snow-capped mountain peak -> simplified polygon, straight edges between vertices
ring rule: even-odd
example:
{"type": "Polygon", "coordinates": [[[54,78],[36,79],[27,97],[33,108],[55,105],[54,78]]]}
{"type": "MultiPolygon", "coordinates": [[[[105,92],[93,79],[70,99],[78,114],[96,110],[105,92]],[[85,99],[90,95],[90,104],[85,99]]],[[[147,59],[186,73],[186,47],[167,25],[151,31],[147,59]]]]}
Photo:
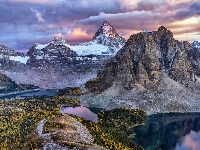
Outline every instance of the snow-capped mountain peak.
{"type": "Polygon", "coordinates": [[[55,45],[62,45],[69,46],[70,44],[66,42],[67,41],[61,38],[55,38],[50,42],[53,43],[55,45]]]}
{"type": "Polygon", "coordinates": [[[36,49],[41,50],[47,46],[51,44],[56,45],[63,45],[68,47],[70,44],[65,41],[65,40],[61,38],[56,38],[56,37],[49,43],[45,44],[35,43],[34,46],[36,49]]]}
{"type": "Polygon", "coordinates": [[[114,38],[118,36],[119,36],[116,32],[116,30],[112,27],[114,26],[112,26],[106,21],[104,21],[103,24],[98,30],[95,35],[93,39],[95,39],[99,36],[103,34],[104,35],[108,37],[110,37],[114,38]]]}
{"type": "MultiPolygon", "coordinates": [[[[95,46],[100,47],[104,46],[105,47],[104,50],[106,50],[106,53],[110,55],[111,56],[115,55],[119,49],[121,49],[125,44],[126,40],[118,35],[116,31],[113,26],[112,26],[106,21],[104,21],[102,26],[98,29],[93,38],[92,41],[83,43],[78,46],[95,46]]],[[[73,47],[69,47],[72,49],[73,51],[73,47]]],[[[105,53],[105,51],[103,52],[105,53]]]]}

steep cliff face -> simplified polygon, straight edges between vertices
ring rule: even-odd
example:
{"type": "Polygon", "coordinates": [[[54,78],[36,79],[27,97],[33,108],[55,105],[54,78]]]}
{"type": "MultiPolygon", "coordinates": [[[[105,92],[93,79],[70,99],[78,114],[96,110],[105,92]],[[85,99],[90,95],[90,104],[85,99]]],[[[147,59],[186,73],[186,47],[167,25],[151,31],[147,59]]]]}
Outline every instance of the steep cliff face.
{"type": "Polygon", "coordinates": [[[181,43],[173,38],[173,33],[163,26],[161,26],[158,31],[148,32],[141,32],[137,34],[133,34],[128,40],[121,50],[119,50],[115,57],[108,63],[103,71],[99,73],[96,79],[86,82],[85,86],[88,90],[96,93],[100,93],[112,86],[115,81],[117,83],[126,89],[129,90],[135,87],[135,84],[138,83],[142,85],[147,89],[152,90],[159,89],[161,78],[162,80],[163,75],[166,75],[170,78],[182,84],[187,86],[188,82],[194,81],[195,74],[192,64],[187,55],[187,51],[191,50],[192,48],[190,44],[186,42],[181,43]]]}
{"type": "Polygon", "coordinates": [[[192,49],[191,49],[187,51],[188,55],[188,56],[190,59],[192,63],[192,65],[196,74],[199,76],[200,76],[200,52],[198,48],[194,48],[192,49]]]}

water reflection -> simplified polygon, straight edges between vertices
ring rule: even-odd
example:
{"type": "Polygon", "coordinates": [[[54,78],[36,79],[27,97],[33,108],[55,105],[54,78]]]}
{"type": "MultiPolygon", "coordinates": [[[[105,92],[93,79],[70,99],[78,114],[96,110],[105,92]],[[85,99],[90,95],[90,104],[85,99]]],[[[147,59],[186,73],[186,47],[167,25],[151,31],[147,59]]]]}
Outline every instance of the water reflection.
{"type": "Polygon", "coordinates": [[[76,107],[68,107],[62,108],[61,112],[65,114],[71,114],[75,115],[79,117],[82,117],[88,120],[90,120],[96,123],[98,122],[98,119],[97,114],[93,113],[89,108],[83,106],[80,106],[76,107]]]}
{"type": "Polygon", "coordinates": [[[191,133],[181,138],[176,145],[176,150],[200,150],[200,133],[198,132],[196,132],[192,130],[193,131],[189,132],[191,133]]]}
{"type": "Polygon", "coordinates": [[[133,142],[134,141],[145,148],[145,150],[155,150],[159,149],[164,150],[200,150],[199,144],[200,142],[200,113],[189,113],[185,114],[177,113],[170,113],[166,114],[158,114],[149,116],[149,117],[145,125],[138,127],[133,128],[133,129],[136,134],[133,138],[133,142]]]}

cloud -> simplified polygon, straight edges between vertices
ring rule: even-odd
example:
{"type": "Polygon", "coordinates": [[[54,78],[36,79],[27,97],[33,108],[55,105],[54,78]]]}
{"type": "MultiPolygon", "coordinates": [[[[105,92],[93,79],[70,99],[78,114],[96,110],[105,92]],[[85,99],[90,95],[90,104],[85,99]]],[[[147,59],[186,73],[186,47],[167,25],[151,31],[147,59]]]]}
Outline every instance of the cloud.
{"type": "Polygon", "coordinates": [[[75,28],[74,30],[70,30],[65,34],[57,33],[59,34],[52,34],[51,36],[52,38],[56,37],[65,39],[68,42],[73,45],[74,44],[78,44],[82,42],[84,42],[91,41],[94,35],[94,32],[93,34],[89,34],[79,28],[75,28]]]}
{"type": "Polygon", "coordinates": [[[38,10],[31,8],[31,10],[34,14],[35,12],[35,17],[36,17],[39,23],[44,23],[45,21],[43,17],[42,19],[42,15],[38,10]]]}
{"type": "Polygon", "coordinates": [[[24,3],[37,4],[54,4],[62,2],[64,2],[64,0],[9,0],[7,1],[18,3],[24,3]]]}
{"type": "Polygon", "coordinates": [[[101,26],[103,21],[107,20],[116,30],[118,34],[127,39],[131,35],[145,29],[149,31],[156,30],[162,25],[165,26],[173,32],[177,40],[199,40],[199,24],[200,20],[199,16],[200,12],[200,4],[199,0],[148,0],[150,1],[142,0],[103,0],[99,1],[83,0],[5,0],[0,3],[0,14],[1,18],[0,23],[0,27],[2,30],[0,40],[0,44],[4,44],[14,49],[23,49],[30,48],[35,42],[44,43],[51,41],[54,37],[52,36],[59,36],[74,44],[75,43],[90,41],[99,27],[101,26]],[[7,42],[3,39],[8,39],[7,42]]]}
{"type": "Polygon", "coordinates": [[[169,12],[165,13],[165,15],[163,15],[159,13],[155,13],[148,11],[149,12],[143,11],[133,11],[131,12],[122,13],[114,14],[109,14],[102,12],[97,16],[92,16],[88,18],[75,21],[78,23],[86,25],[94,24],[98,26],[104,21],[107,20],[110,24],[119,29],[139,30],[147,29],[149,30],[152,30],[162,25],[163,23],[163,26],[166,22],[170,22],[173,17],[173,14],[169,12]]]}
{"type": "Polygon", "coordinates": [[[75,41],[80,42],[85,41],[92,40],[92,36],[93,38],[94,34],[87,34],[86,31],[82,31],[80,28],[77,28],[72,31],[68,31],[66,34],[66,38],[71,41],[75,41]]]}
{"type": "Polygon", "coordinates": [[[193,16],[199,16],[200,14],[200,2],[197,1],[193,3],[190,3],[189,7],[188,7],[184,9],[182,9],[176,12],[176,19],[183,20],[193,16]]]}

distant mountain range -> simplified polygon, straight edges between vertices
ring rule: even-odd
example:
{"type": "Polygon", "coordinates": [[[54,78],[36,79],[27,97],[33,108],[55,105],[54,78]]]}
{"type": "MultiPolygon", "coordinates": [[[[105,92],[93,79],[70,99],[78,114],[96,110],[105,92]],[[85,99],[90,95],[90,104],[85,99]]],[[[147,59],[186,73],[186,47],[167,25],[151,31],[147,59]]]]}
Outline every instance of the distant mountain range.
{"type": "MultiPolygon", "coordinates": [[[[106,21],[104,21],[101,27],[97,31],[95,35],[91,41],[79,44],[80,45],[71,45],[63,39],[59,38],[55,38],[50,42],[45,44],[41,44],[37,43],[32,46],[26,54],[16,52],[3,45],[0,45],[0,70],[18,83],[24,83],[37,85],[41,85],[41,81],[44,84],[43,87],[54,88],[63,88],[67,86],[78,86],[84,83],[88,80],[96,77],[98,72],[100,72],[107,62],[113,57],[118,55],[120,49],[124,49],[125,42],[127,46],[126,40],[119,36],[113,26],[112,26],[106,21]],[[30,76],[31,73],[34,76],[30,76]]],[[[198,62],[200,58],[199,56],[200,42],[195,41],[189,45],[191,50],[187,52],[187,56],[193,59],[192,64],[196,70],[200,75],[200,70],[198,70],[199,63],[198,62]]],[[[172,58],[175,54],[174,52],[168,53],[170,54],[165,54],[164,44],[162,55],[168,55],[169,58],[162,61],[167,65],[163,68],[166,72],[170,73],[172,62],[172,58]]],[[[145,34],[152,35],[157,32],[148,32],[144,30],[141,32],[145,34]]],[[[181,42],[176,43],[181,45],[181,42]]]]}

